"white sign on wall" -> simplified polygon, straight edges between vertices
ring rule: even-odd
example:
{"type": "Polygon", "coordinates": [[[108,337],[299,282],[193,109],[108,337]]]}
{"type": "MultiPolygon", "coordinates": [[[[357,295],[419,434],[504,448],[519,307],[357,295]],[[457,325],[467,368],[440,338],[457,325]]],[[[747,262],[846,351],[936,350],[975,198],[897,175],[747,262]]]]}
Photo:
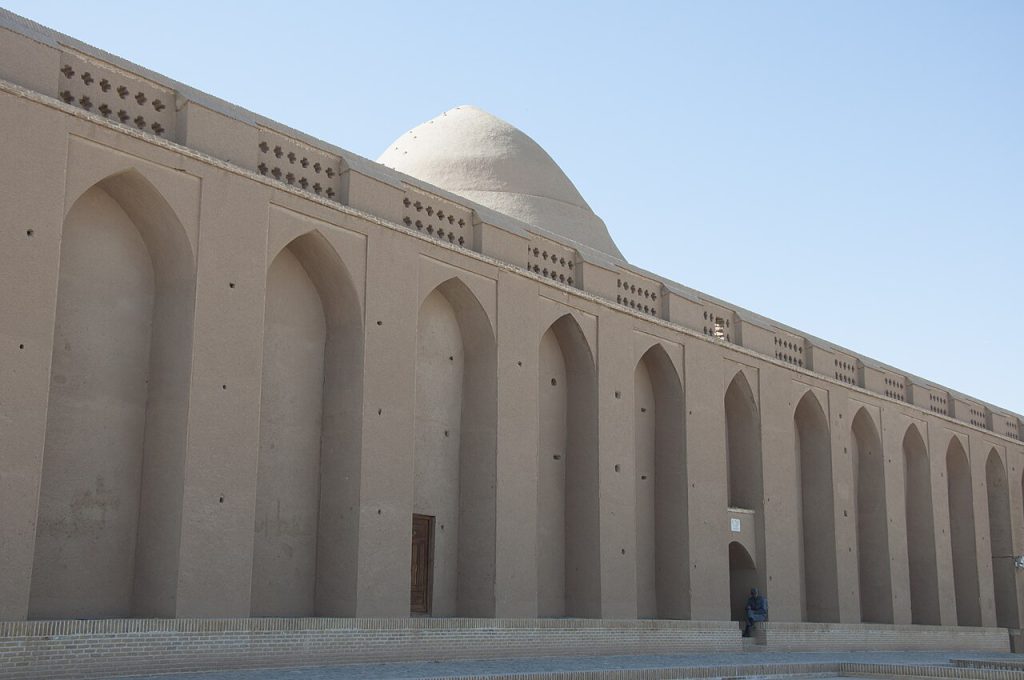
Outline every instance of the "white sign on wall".
{"type": "Polygon", "coordinates": [[[738,518],[731,518],[730,522],[731,524],[731,531],[737,533],[741,532],[741,520],[738,518]]]}

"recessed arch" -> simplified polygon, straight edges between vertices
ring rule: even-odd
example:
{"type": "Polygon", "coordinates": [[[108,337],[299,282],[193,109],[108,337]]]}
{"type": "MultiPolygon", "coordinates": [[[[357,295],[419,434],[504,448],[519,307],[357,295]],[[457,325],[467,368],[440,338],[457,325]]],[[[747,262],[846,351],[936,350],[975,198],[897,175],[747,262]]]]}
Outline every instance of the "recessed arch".
{"type": "Polygon", "coordinates": [[[675,366],[662,344],[654,344],[642,356],[634,369],[634,425],[637,544],[637,589],[638,615],[642,618],[687,618],[689,614],[689,554],[683,389],[675,366]]]}
{"type": "Polygon", "coordinates": [[[355,287],[336,250],[317,232],[313,231],[294,239],[272,257],[268,269],[265,301],[260,430],[251,589],[252,616],[351,615],[354,611],[355,584],[356,518],[341,510],[358,503],[362,366],[362,316],[355,287]]]}
{"type": "Polygon", "coordinates": [[[916,425],[911,424],[905,433],[902,444],[904,462],[906,527],[910,584],[912,622],[916,624],[939,625],[940,621],[934,523],[932,502],[930,461],[926,444],[916,425]]]}
{"type": "Polygon", "coordinates": [[[762,508],[762,481],[760,420],[756,401],[753,392],[744,372],[739,371],[732,379],[726,391],[725,401],[728,481],[728,503],[730,507],[744,508],[760,512],[762,508]]]}
{"type": "Polygon", "coordinates": [[[990,543],[991,549],[994,594],[997,626],[1004,628],[1019,628],[1019,617],[1017,603],[1016,577],[1012,556],[1014,552],[1013,548],[1009,492],[1005,467],[998,450],[991,448],[986,461],[986,483],[988,499],[990,543]]]}
{"type": "Polygon", "coordinates": [[[859,588],[862,622],[893,623],[892,592],[887,524],[887,507],[885,495],[884,460],[880,436],[874,420],[865,407],[861,407],[853,418],[850,441],[854,473],[857,531],[859,588]]]}
{"type": "Polygon", "coordinates": [[[435,287],[421,302],[417,324],[416,398],[415,417],[416,437],[413,512],[435,517],[432,614],[485,617],[494,615],[496,440],[496,347],[489,319],[481,303],[461,279],[452,277],[435,287]]]}
{"type": "Polygon", "coordinates": [[[838,587],[830,436],[827,418],[819,401],[812,391],[807,391],[800,400],[794,412],[794,437],[800,480],[801,513],[800,518],[804,620],[816,622],[835,622],[839,621],[838,602],[838,587]]]}
{"type": "Polygon", "coordinates": [[[969,459],[958,437],[953,435],[948,445],[946,455],[946,470],[950,524],[950,532],[957,617],[957,623],[961,626],[982,626],[975,525],[973,482],[969,459]]]}
{"type": "Polygon", "coordinates": [[[571,314],[564,314],[547,328],[540,338],[538,383],[539,435],[538,500],[538,610],[541,617],[569,616],[599,618],[601,614],[599,511],[596,369],[593,356],[582,329],[571,314]]]}
{"type": "Polygon", "coordinates": [[[195,265],[190,242],[180,221],[159,190],[136,170],[128,170],[106,178],[84,191],[69,208],[63,222],[46,435],[28,618],[78,618],[174,615],[178,574],[177,539],[180,529],[195,282],[195,265]]]}
{"type": "Polygon", "coordinates": [[[758,571],[755,561],[743,545],[735,541],[728,544],[730,588],[730,613],[732,621],[746,621],[745,609],[747,599],[752,588],[758,588],[762,580],[758,575],[758,571]]]}
{"type": "Polygon", "coordinates": [[[766,551],[763,537],[765,532],[761,428],[759,410],[751,385],[744,370],[738,370],[733,376],[726,390],[724,400],[726,450],[727,454],[728,506],[752,511],[755,528],[756,562],[761,568],[752,572],[757,580],[757,587],[766,591],[765,571],[766,551]]]}

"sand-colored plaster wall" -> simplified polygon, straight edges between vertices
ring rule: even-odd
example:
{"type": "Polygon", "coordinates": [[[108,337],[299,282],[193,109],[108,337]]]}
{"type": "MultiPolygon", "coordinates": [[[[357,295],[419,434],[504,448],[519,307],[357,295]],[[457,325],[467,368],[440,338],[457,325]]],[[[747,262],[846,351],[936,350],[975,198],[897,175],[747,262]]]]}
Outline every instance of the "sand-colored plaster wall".
{"type": "Polygon", "coordinates": [[[97,186],[78,199],[67,216],[63,230],[48,415],[29,616],[35,618],[125,617],[131,614],[148,393],[151,335],[154,306],[154,272],[147,247],[133,221],[113,198],[97,186]]]}
{"type": "Polygon", "coordinates": [[[288,248],[275,257],[268,271],[261,394],[260,441],[257,477],[255,529],[251,606],[253,616],[311,616],[315,613],[316,561],[319,510],[323,397],[325,384],[324,357],[327,333],[322,301],[301,262],[288,248]]]}
{"type": "MultiPolygon", "coordinates": [[[[13,131],[6,156],[0,277],[8,293],[0,301],[0,372],[18,399],[2,402],[0,615],[10,620],[29,617],[33,556],[45,548],[45,519],[47,430],[60,426],[59,391],[50,390],[61,273],[65,211],[98,186],[135,226],[152,263],[153,307],[145,418],[129,614],[243,616],[259,610],[258,584],[266,573],[254,538],[268,507],[264,447],[283,408],[266,383],[294,391],[293,414],[303,435],[304,480],[285,495],[319,497],[304,513],[316,522],[315,584],[310,605],[311,530],[304,532],[302,594],[283,595],[279,610],[331,615],[408,616],[411,516],[416,509],[421,439],[419,386],[436,383],[457,461],[434,496],[456,514],[455,583],[438,596],[439,611],[487,616],[646,616],[727,619],[730,615],[728,478],[749,486],[743,538],[776,621],[801,620],[801,493],[829,486],[799,468],[797,409],[810,392],[821,408],[814,450],[828,451],[833,506],[823,521],[833,526],[838,620],[853,622],[873,609],[901,624],[922,616],[909,593],[921,589],[920,570],[908,568],[907,517],[913,546],[930,518],[934,580],[924,585],[940,603],[928,616],[947,625],[956,621],[956,584],[953,549],[946,460],[949,431],[964,439],[971,472],[981,623],[996,623],[986,456],[995,445],[1006,473],[1011,550],[1023,549],[1022,446],[991,433],[675,326],[354,211],[187,151],[5,91],[0,96],[0,121],[13,131]],[[444,318],[444,363],[462,347],[462,379],[442,381],[425,356],[423,320],[444,318]],[[865,539],[854,500],[882,506],[886,523],[865,539]],[[919,435],[910,448],[929,462],[907,478],[903,444],[911,426],[919,435]],[[887,546],[891,569],[864,576],[874,544],[887,546]],[[854,398],[866,407],[879,439],[855,432],[854,398]],[[728,395],[742,373],[745,422],[728,395]],[[273,350],[277,343],[321,348],[322,354],[273,350]],[[880,466],[864,466],[864,450],[877,448],[880,466]],[[730,464],[739,442],[755,454],[730,464]],[[297,261],[279,278],[275,262],[297,261]],[[285,333],[277,318],[297,315],[285,333]],[[874,579],[890,586],[865,592],[874,579]],[[861,499],[868,483],[879,496],[861,499]]],[[[379,181],[381,214],[401,208],[401,189],[379,181]]],[[[1022,584],[1016,574],[1008,596],[1019,604],[1022,584]]],[[[667,310],[695,303],[668,295],[667,310]]],[[[139,455],[125,444],[116,455],[139,455]]]]}

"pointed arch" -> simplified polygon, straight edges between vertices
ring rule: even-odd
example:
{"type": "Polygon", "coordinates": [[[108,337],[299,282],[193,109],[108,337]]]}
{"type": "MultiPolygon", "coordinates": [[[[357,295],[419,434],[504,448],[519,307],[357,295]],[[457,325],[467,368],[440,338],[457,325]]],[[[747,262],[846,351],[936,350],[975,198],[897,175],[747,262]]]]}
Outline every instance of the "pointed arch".
{"type": "Polygon", "coordinates": [[[730,596],[730,615],[732,621],[746,621],[745,608],[751,588],[758,588],[763,579],[758,575],[757,565],[744,546],[740,543],[735,541],[728,544],[729,564],[730,596]]]}
{"type": "Polygon", "coordinates": [[[260,431],[251,588],[252,616],[350,615],[354,613],[356,528],[354,516],[341,510],[359,502],[358,484],[362,367],[362,317],[357,294],[349,274],[334,248],[315,230],[293,239],[269,261],[265,302],[260,431]]]}
{"type": "Polygon", "coordinates": [[[565,314],[547,328],[540,339],[538,396],[539,422],[538,517],[538,615],[546,617],[569,616],[599,618],[601,614],[597,423],[597,384],[594,358],[582,329],[571,314],[565,314]]]}
{"type": "Polygon", "coordinates": [[[986,463],[986,483],[988,499],[990,543],[991,549],[994,594],[997,625],[1003,628],[1019,628],[1019,617],[1017,603],[1016,577],[1013,561],[1010,557],[1014,554],[1012,536],[1009,493],[1006,470],[998,450],[992,448],[989,452],[986,463]]]}
{"type": "Polygon", "coordinates": [[[416,375],[414,513],[434,516],[438,527],[434,540],[432,613],[440,616],[494,616],[496,441],[496,347],[490,320],[478,299],[459,278],[450,278],[433,289],[422,301],[418,318],[416,375]]]}
{"type": "Polygon", "coordinates": [[[939,625],[940,621],[934,523],[932,502],[930,461],[926,444],[916,425],[911,424],[904,435],[902,446],[904,459],[906,528],[908,551],[908,565],[910,577],[912,622],[916,624],[939,625]]]}
{"type": "Polygon", "coordinates": [[[893,623],[892,591],[888,537],[883,454],[880,436],[874,421],[866,408],[861,407],[853,418],[850,437],[854,475],[857,529],[859,586],[862,622],[893,623]]]}
{"type": "Polygon", "coordinates": [[[195,266],[191,245],[180,220],[157,188],[134,169],[103,179],[81,194],[69,208],[63,224],[46,433],[29,610],[29,618],[77,618],[174,615],[178,569],[177,540],[180,530],[188,387],[191,359],[195,266]]]}
{"type": "Polygon", "coordinates": [[[957,623],[961,626],[982,626],[980,603],[972,473],[968,457],[958,437],[953,435],[948,445],[946,455],[946,470],[950,524],[950,532],[957,617],[957,623]]]}
{"type": "Polygon", "coordinates": [[[794,412],[795,447],[800,478],[801,511],[800,522],[802,561],[804,620],[816,622],[838,622],[838,589],[830,435],[828,421],[821,404],[812,391],[807,391],[800,400],[794,412]]]}
{"type": "Polygon", "coordinates": [[[760,419],[752,389],[743,371],[738,371],[731,381],[726,391],[725,400],[726,430],[728,469],[728,503],[730,507],[744,508],[760,512],[763,504],[762,483],[760,419]]]}
{"type": "Polygon", "coordinates": [[[756,587],[766,591],[765,564],[766,560],[762,449],[761,426],[759,411],[755,396],[744,370],[738,370],[729,382],[724,398],[726,451],[727,455],[728,506],[753,511],[756,547],[756,562],[761,568],[747,574],[757,579],[756,587]]]}
{"type": "Polygon", "coordinates": [[[689,551],[687,509],[687,477],[685,448],[683,388],[674,364],[662,344],[654,344],[642,356],[634,370],[634,423],[636,506],[638,616],[642,618],[689,618],[689,551]]]}

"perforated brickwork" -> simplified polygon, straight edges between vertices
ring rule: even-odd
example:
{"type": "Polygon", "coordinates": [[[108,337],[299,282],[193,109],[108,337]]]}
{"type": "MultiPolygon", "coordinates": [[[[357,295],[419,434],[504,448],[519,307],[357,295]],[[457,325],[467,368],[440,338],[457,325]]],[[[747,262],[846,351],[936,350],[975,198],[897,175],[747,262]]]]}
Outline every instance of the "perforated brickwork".
{"type": "Polygon", "coordinates": [[[660,316],[660,308],[659,295],[660,285],[646,279],[618,277],[617,282],[617,302],[636,311],[653,316],[660,316]]]}
{"type": "Polygon", "coordinates": [[[341,158],[270,130],[262,129],[259,132],[259,158],[256,170],[261,174],[316,195],[339,201],[341,185],[341,158]]]}
{"type": "Polygon", "coordinates": [[[435,195],[409,187],[403,199],[403,222],[407,227],[414,229],[427,236],[456,245],[472,249],[472,214],[469,209],[435,195]]]}
{"type": "Polygon", "coordinates": [[[64,102],[130,127],[172,140],[176,139],[175,93],[171,90],[98,61],[87,60],[66,52],[61,54],[60,68],[58,75],[58,95],[64,102]]]}
{"type": "Polygon", "coordinates": [[[527,270],[546,278],[575,287],[579,287],[576,269],[576,253],[571,249],[544,238],[534,237],[527,247],[527,270]]]}

